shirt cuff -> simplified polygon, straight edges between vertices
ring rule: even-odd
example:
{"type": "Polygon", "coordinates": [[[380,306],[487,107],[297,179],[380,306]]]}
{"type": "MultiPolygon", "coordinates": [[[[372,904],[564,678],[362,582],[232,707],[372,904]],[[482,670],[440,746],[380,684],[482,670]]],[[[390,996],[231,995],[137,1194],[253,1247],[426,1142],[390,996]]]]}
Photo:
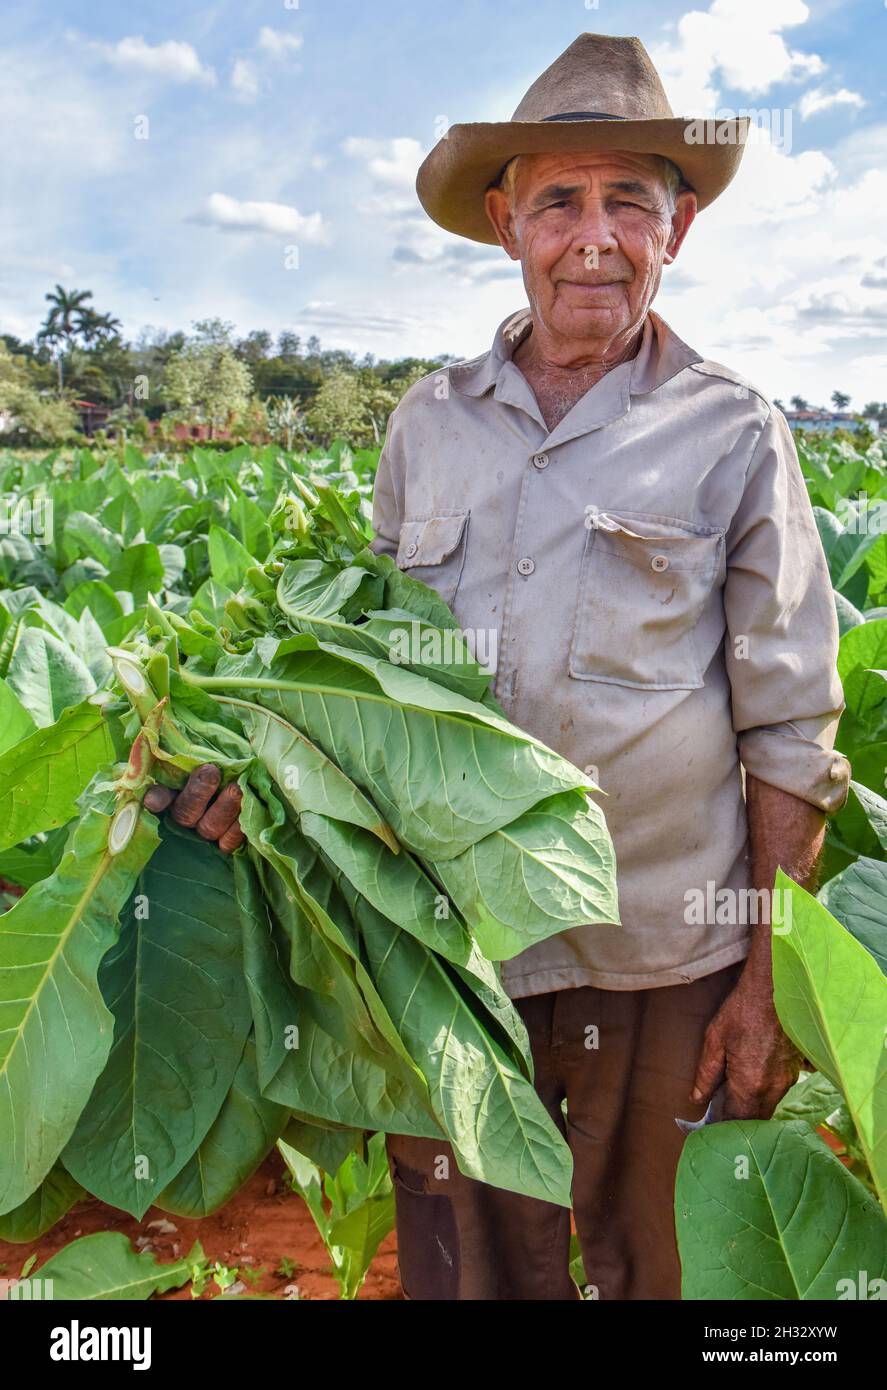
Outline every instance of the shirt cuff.
{"type": "Polygon", "coordinates": [[[773,729],[755,729],[740,734],[738,740],[739,756],[746,773],[814,805],[827,814],[834,814],[842,808],[848,797],[851,772],[850,763],[844,755],[803,736],[787,727],[783,732],[773,729]]]}

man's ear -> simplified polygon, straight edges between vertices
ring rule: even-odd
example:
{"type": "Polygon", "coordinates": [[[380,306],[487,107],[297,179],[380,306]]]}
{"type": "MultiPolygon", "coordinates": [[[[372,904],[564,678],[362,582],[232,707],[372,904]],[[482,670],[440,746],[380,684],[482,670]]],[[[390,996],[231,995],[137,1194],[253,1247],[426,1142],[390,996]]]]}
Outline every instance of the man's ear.
{"type": "Polygon", "coordinates": [[[514,222],[510,199],[503,189],[497,187],[487,190],[485,194],[485,210],[500,243],[512,260],[519,260],[519,252],[514,232],[514,222]]]}
{"type": "Polygon", "coordinates": [[[664,264],[671,264],[675,260],[686,235],[696,216],[697,210],[697,200],[695,192],[691,190],[682,190],[677,194],[675,202],[675,210],[672,217],[672,229],[664,259],[664,264]]]}

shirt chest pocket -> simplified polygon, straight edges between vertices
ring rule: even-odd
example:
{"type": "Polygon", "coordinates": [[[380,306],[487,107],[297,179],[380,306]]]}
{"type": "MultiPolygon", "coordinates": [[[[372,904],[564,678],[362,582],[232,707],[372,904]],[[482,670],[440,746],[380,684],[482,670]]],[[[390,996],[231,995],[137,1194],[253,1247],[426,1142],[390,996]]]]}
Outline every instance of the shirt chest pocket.
{"type": "Polygon", "coordinates": [[[593,680],[644,689],[694,689],[704,685],[704,674],[693,635],[711,594],[719,570],[724,531],[637,512],[606,513],[592,508],[589,512],[570,656],[570,675],[577,679],[593,680]]]}
{"type": "Polygon", "coordinates": [[[438,512],[433,515],[404,520],[400,528],[398,550],[396,560],[398,567],[435,590],[450,607],[455,599],[464,563],[470,510],[462,509],[438,512]]]}

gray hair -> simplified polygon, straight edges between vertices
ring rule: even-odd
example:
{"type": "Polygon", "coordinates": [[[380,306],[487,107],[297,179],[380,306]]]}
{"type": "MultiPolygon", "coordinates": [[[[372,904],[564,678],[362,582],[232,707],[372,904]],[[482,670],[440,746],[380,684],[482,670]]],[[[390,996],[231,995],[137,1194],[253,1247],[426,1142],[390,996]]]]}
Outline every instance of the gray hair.
{"type": "MultiPolygon", "coordinates": [[[[666,157],[658,155],[650,155],[656,162],[665,185],[669,203],[673,212],[677,193],[683,184],[683,177],[678,166],[666,157]]],[[[506,165],[502,173],[498,186],[505,191],[513,209],[514,205],[517,165],[521,155],[516,155],[506,165]]]]}

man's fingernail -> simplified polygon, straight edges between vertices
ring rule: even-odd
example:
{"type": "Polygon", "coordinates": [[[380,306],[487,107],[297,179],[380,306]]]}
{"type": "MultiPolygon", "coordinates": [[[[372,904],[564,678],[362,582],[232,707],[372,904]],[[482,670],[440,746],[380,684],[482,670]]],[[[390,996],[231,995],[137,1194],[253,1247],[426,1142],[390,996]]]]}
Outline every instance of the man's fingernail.
{"type": "Polygon", "coordinates": [[[693,1090],[691,1096],[691,1100],[695,1102],[701,1101],[702,1097],[702,1092],[697,1088],[693,1090]]]}

